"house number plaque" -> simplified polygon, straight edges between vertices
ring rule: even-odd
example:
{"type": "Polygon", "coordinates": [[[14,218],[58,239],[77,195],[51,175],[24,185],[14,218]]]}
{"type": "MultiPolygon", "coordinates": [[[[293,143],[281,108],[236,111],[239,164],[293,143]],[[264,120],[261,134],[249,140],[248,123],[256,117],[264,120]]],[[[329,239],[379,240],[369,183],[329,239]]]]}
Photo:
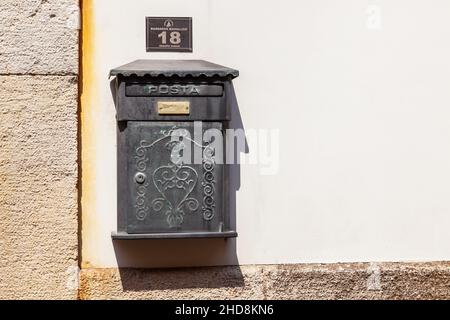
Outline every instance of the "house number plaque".
{"type": "Polygon", "coordinates": [[[192,52],[192,17],[146,17],[146,51],[149,52],[157,51],[162,52],[192,52]]]}

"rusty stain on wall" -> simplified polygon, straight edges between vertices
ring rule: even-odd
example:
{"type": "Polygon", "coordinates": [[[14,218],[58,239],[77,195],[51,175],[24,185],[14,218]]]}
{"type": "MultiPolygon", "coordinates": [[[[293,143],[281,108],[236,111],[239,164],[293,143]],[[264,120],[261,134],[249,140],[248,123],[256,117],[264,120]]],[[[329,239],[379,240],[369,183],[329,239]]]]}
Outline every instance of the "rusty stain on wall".
{"type": "Polygon", "coordinates": [[[97,222],[93,213],[96,209],[96,148],[97,144],[96,139],[96,128],[95,121],[98,111],[98,84],[96,80],[95,73],[96,58],[95,51],[95,31],[94,4],[95,0],[82,0],[82,28],[81,59],[81,76],[82,82],[80,95],[81,113],[81,145],[81,183],[82,187],[81,196],[81,253],[81,267],[91,267],[90,263],[82,258],[90,255],[89,252],[95,252],[96,242],[87,240],[90,238],[86,236],[90,230],[95,230],[97,222]]]}

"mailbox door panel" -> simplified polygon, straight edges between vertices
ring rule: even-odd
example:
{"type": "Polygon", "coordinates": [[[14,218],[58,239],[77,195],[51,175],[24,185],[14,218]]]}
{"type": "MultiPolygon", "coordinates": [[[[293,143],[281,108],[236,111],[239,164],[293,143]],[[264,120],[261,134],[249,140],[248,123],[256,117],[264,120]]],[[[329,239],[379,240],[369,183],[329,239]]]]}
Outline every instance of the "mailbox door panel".
{"type": "Polygon", "coordinates": [[[126,144],[129,154],[127,160],[127,178],[129,203],[126,226],[128,233],[141,233],[215,231],[221,231],[223,219],[224,189],[223,142],[213,138],[208,138],[222,131],[222,122],[203,122],[201,129],[196,128],[196,134],[208,132],[205,139],[197,139],[194,135],[194,122],[148,122],[128,121],[126,144]]]}

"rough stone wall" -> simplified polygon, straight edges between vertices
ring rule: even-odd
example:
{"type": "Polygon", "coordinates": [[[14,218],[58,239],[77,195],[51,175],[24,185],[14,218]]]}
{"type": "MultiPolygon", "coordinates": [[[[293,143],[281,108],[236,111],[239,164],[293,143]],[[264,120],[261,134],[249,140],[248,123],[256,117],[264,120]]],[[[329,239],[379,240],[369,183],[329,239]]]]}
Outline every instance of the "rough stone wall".
{"type": "Polygon", "coordinates": [[[77,297],[78,234],[78,203],[77,188],[78,174],[77,121],[78,97],[78,0],[1,0],[0,6],[0,299],[31,298],[66,298],[73,299],[77,297]]]}
{"type": "Polygon", "coordinates": [[[376,264],[362,263],[340,264],[310,264],[245,266],[154,270],[132,269],[83,269],[81,275],[80,298],[85,299],[450,299],[450,262],[435,262],[433,263],[384,263],[376,264]]]}
{"type": "Polygon", "coordinates": [[[0,5],[0,73],[5,74],[63,74],[72,75],[78,73],[78,27],[79,23],[78,0],[1,0],[0,5]]]}

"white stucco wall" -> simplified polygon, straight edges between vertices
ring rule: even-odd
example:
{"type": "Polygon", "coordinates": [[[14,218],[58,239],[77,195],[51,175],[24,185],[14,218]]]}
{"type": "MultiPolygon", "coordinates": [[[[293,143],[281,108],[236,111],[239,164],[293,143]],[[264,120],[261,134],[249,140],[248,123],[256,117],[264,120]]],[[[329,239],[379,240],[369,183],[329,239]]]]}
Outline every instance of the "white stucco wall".
{"type": "MultiPolygon", "coordinates": [[[[82,163],[95,171],[90,190],[83,190],[82,197],[89,193],[95,197],[95,209],[83,210],[83,261],[99,267],[128,266],[205,265],[224,264],[375,261],[450,260],[450,89],[450,2],[445,0],[371,0],[320,0],[280,1],[135,0],[131,1],[95,0],[95,70],[91,70],[97,82],[98,105],[82,107],[93,109],[90,124],[96,145],[91,151],[96,161],[82,163]],[[259,165],[241,165],[241,187],[237,194],[237,241],[229,239],[223,252],[196,259],[196,255],[223,246],[223,242],[136,242],[114,245],[109,234],[116,229],[116,152],[115,111],[107,74],[111,68],[142,58],[203,59],[238,69],[241,75],[234,82],[243,124],[246,129],[280,129],[279,170],[276,175],[262,175],[259,165]],[[146,53],[145,48],[145,16],[193,16],[194,53],[146,53]],[[171,257],[171,253],[181,255],[189,251],[189,257],[171,257]],[[379,21],[375,15],[378,9],[381,14],[379,21]]],[[[249,151],[257,150],[250,140],[249,151]]]]}

